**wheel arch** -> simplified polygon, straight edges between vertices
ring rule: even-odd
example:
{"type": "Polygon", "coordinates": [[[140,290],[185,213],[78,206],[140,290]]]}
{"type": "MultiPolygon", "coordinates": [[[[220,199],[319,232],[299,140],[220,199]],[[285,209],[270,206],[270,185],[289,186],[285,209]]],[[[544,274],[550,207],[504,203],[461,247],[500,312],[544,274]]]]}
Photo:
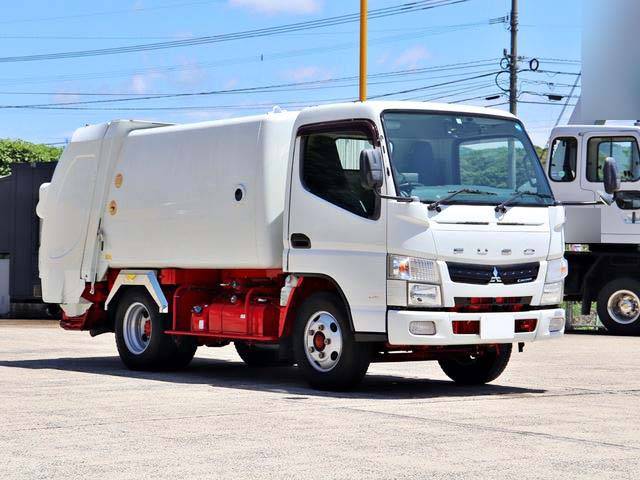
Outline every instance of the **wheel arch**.
{"type": "Polygon", "coordinates": [[[116,305],[123,292],[132,287],[139,287],[145,289],[158,307],[160,313],[169,313],[169,304],[157,278],[157,273],[153,270],[121,270],[118,274],[110,290],[104,305],[105,310],[109,310],[109,305],[112,304],[116,305]]]}
{"type": "Polygon", "coordinates": [[[589,314],[591,310],[591,303],[596,301],[602,289],[606,287],[610,282],[620,279],[629,278],[640,281],[640,276],[638,272],[640,268],[640,256],[627,254],[603,253],[594,252],[596,257],[593,261],[587,260],[579,267],[583,269],[578,279],[567,279],[574,282],[579,281],[580,286],[579,293],[579,297],[582,298],[582,314],[589,314]]]}
{"type": "Polygon", "coordinates": [[[344,306],[351,332],[355,334],[355,330],[350,306],[346,296],[337,282],[331,276],[320,274],[296,273],[295,276],[303,280],[294,292],[293,298],[291,300],[291,307],[288,309],[285,321],[285,331],[287,335],[291,333],[296,314],[305,300],[316,292],[326,292],[335,293],[344,306]]]}

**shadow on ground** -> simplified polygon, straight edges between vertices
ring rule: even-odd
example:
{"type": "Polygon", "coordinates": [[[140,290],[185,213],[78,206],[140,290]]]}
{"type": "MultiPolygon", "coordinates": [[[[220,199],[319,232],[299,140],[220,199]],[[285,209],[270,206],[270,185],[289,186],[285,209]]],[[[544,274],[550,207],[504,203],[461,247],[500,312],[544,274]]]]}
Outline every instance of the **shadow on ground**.
{"type": "Polygon", "coordinates": [[[171,372],[148,372],[130,371],[123,366],[118,357],[57,358],[26,360],[0,360],[0,367],[31,369],[47,369],[159,381],[177,384],[191,384],[210,385],[215,387],[284,393],[294,395],[291,399],[301,399],[308,397],[387,399],[391,400],[448,397],[479,397],[495,395],[545,394],[545,390],[492,385],[468,387],[458,386],[451,382],[389,375],[368,374],[363,382],[354,391],[344,392],[323,392],[314,390],[307,387],[297,368],[293,367],[269,368],[250,368],[239,362],[208,359],[195,359],[186,370],[171,372]]]}

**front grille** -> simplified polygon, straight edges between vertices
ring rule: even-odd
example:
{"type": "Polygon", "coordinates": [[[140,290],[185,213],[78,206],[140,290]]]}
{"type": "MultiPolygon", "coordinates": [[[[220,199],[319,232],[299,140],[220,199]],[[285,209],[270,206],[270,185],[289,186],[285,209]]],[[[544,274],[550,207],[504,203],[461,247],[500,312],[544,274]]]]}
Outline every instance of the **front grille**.
{"type": "Polygon", "coordinates": [[[532,297],[529,296],[525,297],[454,297],[455,307],[484,306],[494,306],[498,305],[509,306],[518,305],[527,306],[532,302],[532,297]]]}
{"type": "Polygon", "coordinates": [[[455,305],[454,310],[458,312],[514,312],[521,311],[528,308],[532,300],[532,297],[475,297],[471,298],[463,297],[454,297],[455,305]]]}
{"type": "Polygon", "coordinates": [[[539,272],[539,263],[533,263],[497,266],[454,263],[447,263],[450,279],[456,283],[461,283],[481,285],[485,285],[491,283],[501,283],[507,285],[527,283],[535,281],[539,272]]]}

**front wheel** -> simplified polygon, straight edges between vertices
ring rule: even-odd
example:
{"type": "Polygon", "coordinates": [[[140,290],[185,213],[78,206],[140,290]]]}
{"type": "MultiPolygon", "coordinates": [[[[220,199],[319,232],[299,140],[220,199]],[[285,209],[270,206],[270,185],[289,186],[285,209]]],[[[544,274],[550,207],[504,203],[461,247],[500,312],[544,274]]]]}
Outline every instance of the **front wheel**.
{"type": "Polygon", "coordinates": [[[502,344],[475,354],[469,354],[459,355],[452,358],[444,359],[439,361],[440,366],[446,375],[456,383],[464,385],[481,385],[492,381],[500,376],[508,364],[512,350],[512,344],[502,344]]]}
{"type": "Polygon", "coordinates": [[[600,319],[608,331],[614,334],[621,335],[640,335],[640,282],[631,278],[619,278],[611,281],[604,286],[599,293],[597,300],[597,312],[600,319]]]}
{"type": "Polygon", "coordinates": [[[369,345],[356,342],[350,327],[344,304],[336,296],[329,293],[317,293],[305,300],[298,313],[294,330],[293,345],[295,359],[305,378],[312,387],[324,390],[345,390],[354,386],[362,380],[370,364],[371,352],[369,345]]]}

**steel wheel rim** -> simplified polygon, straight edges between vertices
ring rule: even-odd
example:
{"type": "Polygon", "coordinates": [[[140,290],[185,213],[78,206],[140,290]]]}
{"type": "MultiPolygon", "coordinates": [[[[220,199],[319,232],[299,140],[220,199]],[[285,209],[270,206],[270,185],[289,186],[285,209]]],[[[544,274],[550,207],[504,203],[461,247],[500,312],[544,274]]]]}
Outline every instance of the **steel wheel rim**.
{"type": "Polygon", "coordinates": [[[339,362],[341,355],[343,346],[342,333],[339,323],[333,315],[325,311],[321,311],[313,314],[309,319],[306,324],[304,332],[304,346],[307,359],[313,368],[318,371],[325,373],[333,370],[339,362]]]}
{"type": "Polygon", "coordinates": [[[128,350],[135,355],[140,355],[146,350],[149,344],[151,336],[151,321],[149,313],[145,305],[139,302],[135,302],[129,306],[124,315],[123,328],[123,337],[128,350]]]}
{"type": "Polygon", "coordinates": [[[635,322],[640,316],[640,299],[636,293],[628,290],[619,290],[612,294],[609,298],[607,305],[607,310],[610,317],[616,322],[620,324],[625,325],[635,322]]]}

